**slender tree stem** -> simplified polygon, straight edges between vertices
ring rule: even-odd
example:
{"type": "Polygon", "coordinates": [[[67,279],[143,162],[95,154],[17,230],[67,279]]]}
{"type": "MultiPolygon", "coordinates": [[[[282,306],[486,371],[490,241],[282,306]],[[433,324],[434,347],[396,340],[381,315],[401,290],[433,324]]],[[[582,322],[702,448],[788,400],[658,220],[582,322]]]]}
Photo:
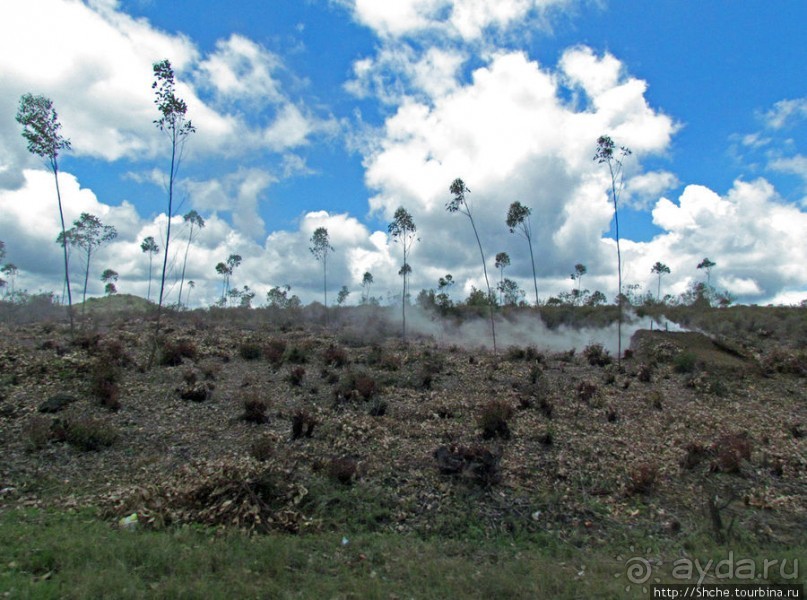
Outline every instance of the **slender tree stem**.
{"type": "Polygon", "coordinates": [[[178,141],[177,136],[176,124],[172,125],[171,143],[172,150],[170,167],[169,186],[168,221],[166,235],[163,264],[161,278],[161,284],[159,296],[157,318],[155,332],[155,342],[160,330],[161,314],[163,301],[170,239],[173,197],[173,190],[177,145],[178,141]]]}
{"type": "Polygon", "coordinates": [[[186,247],[186,251],[184,256],[183,265],[181,276],[181,280],[179,292],[179,296],[178,305],[181,310],[182,303],[182,294],[184,282],[187,261],[189,250],[191,244],[193,231],[193,223],[191,220],[190,229],[188,243],[186,247]]]}
{"type": "MultiPolygon", "coordinates": [[[[83,289],[82,306],[82,315],[84,315],[86,308],[86,296],[89,276],[90,264],[92,249],[91,244],[87,249],[87,258],[85,272],[85,277],[83,289]]],[[[91,243],[91,241],[87,243],[91,243]]]]}
{"type": "Polygon", "coordinates": [[[72,298],[69,275],[69,266],[66,230],[62,206],[58,176],[58,164],[54,158],[51,161],[52,170],[54,174],[59,212],[61,221],[65,274],[65,278],[68,300],[68,312],[70,324],[71,336],[74,334],[74,321],[72,305],[72,298]]]}
{"type": "Polygon", "coordinates": [[[497,355],[497,349],[495,329],[494,313],[492,300],[484,253],[481,243],[470,209],[466,203],[466,212],[471,222],[472,226],[479,248],[483,266],[483,270],[488,294],[489,311],[492,335],[494,354],[494,356],[497,355]]]}
{"type": "Polygon", "coordinates": [[[538,298],[537,277],[535,268],[535,264],[532,245],[531,240],[531,233],[528,233],[527,238],[530,254],[533,276],[534,283],[535,301],[535,305],[538,306],[538,298]]]}
{"type": "Polygon", "coordinates": [[[621,364],[622,350],[622,334],[623,312],[622,280],[621,257],[618,212],[617,202],[616,181],[617,176],[614,172],[612,162],[608,160],[609,170],[611,175],[612,185],[612,197],[614,206],[615,228],[618,262],[618,297],[618,353],[617,358],[618,364],[621,364]]]}

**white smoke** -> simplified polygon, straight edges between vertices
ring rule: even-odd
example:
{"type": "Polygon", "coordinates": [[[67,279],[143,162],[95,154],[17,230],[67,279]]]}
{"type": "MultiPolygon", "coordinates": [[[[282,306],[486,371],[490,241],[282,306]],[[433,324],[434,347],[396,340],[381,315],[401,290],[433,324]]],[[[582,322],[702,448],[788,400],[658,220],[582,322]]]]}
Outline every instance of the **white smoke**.
{"type": "MultiPolygon", "coordinates": [[[[618,352],[618,326],[616,322],[604,327],[589,327],[577,328],[565,325],[549,329],[539,315],[526,313],[505,319],[499,315],[495,319],[497,346],[502,349],[514,346],[522,347],[533,346],[540,350],[556,352],[582,349],[590,344],[600,344],[613,355],[618,352]]],[[[466,320],[460,323],[414,308],[407,310],[407,329],[410,333],[430,337],[442,345],[455,345],[468,349],[483,347],[492,350],[492,342],[489,319],[481,317],[466,320]]],[[[633,314],[627,314],[622,326],[623,348],[627,348],[633,335],[639,330],[650,329],[678,332],[689,331],[679,325],[664,318],[656,320],[646,316],[641,318],[633,314]]],[[[402,320],[391,315],[399,327],[402,320]]]]}

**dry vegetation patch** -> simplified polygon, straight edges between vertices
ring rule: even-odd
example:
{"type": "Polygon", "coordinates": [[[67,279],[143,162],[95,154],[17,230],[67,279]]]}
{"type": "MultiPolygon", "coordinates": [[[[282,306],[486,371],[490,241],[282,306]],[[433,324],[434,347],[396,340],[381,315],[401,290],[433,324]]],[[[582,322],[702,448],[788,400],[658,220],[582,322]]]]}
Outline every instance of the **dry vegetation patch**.
{"type": "MultiPolygon", "coordinates": [[[[488,531],[543,530],[568,540],[616,538],[637,528],[657,536],[715,530],[715,510],[727,536],[727,523],[773,542],[794,540],[807,522],[807,392],[797,368],[764,366],[777,347],[767,340],[757,351],[734,351],[742,341],[715,342],[703,334],[640,333],[633,341],[634,356],[618,367],[603,348],[590,345],[586,351],[545,352],[529,346],[496,358],[484,350],[442,346],[423,339],[404,344],[374,335],[364,346],[354,330],[290,328],[283,332],[268,324],[244,327],[179,317],[167,327],[160,366],[144,370],[152,346],[142,320],[119,320],[114,326],[84,333],[71,343],[63,326],[4,326],[0,342],[0,503],[104,505],[112,514],[136,513],[155,525],[192,521],[255,530],[302,530],[335,527],[338,520],[372,514],[372,528],[442,534],[470,524],[488,531]],[[690,352],[696,359],[680,368],[676,358],[690,352]],[[708,503],[717,494],[725,504],[708,503]]],[[[783,358],[770,358],[769,365],[792,364],[783,358]]]]}

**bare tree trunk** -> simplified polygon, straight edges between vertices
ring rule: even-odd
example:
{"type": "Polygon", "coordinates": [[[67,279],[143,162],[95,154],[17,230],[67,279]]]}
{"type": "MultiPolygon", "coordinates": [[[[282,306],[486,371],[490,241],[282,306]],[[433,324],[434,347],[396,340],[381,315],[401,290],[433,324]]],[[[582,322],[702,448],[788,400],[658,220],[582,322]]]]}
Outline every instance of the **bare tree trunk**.
{"type": "Polygon", "coordinates": [[[616,187],[616,179],[611,162],[608,162],[612,181],[612,196],[614,207],[615,227],[618,261],[618,294],[617,298],[618,302],[618,351],[617,358],[618,364],[621,364],[622,352],[622,338],[623,310],[622,281],[621,256],[618,213],[616,187]]]}
{"type": "Polygon", "coordinates": [[[62,232],[65,276],[65,280],[68,300],[68,313],[70,325],[71,336],[74,336],[74,319],[72,305],[72,298],[69,275],[69,266],[66,231],[58,179],[58,165],[54,159],[52,165],[55,181],[60,218],[61,222],[62,232]]]}
{"type": "Polygon", "coordinates": [[[473,219],[469,210],[466,208],[479,248],[482,261],[484,274],[488,296],[489,311],[493,343],[494,355],[497,355],[497,349],[495,329],[494,314],[491,291],[486,267],[485,258],[480,239],[473,219]]]}
{"type": "Polygon", "coordinates": [[[535,298],[535,305],[538,306],[538,298],[537,277],[535,267],[532,244],[530,238],[528,238],[528,242],[530,253],[534,284],[535,298]]]}
{"type": "Polygon", "coordinates": [[[193,223],[191,219],[190,232],[188,242],[183,262],[183,266],[181,275],[181,279],[179,291],[179,296],[178,305],[181,310],[182,304],[182,294],[183,288],[187,262],[189,250],[191,244],[193,231],[193,223]]]}
{"type": "Polygon", "coordinates": [[[91,248],[88,248],[87,255],[87,259],[85,271],[85,277],[83,289],[82,308],[82,315],[84,315],[86,310],[86,297],[89,275],[91,255],[91,248]]]}
{"type": "Polygon", "coordinates": [[[161,327],[161,317],[168,257],[171,227],[173,195],[173,190],[175,167],[177,143],[178,143],[175,125],[171,135],[172,146],[171,163],[170,167],[169,186],[168,222],[166,236],[160,289],[154,335],[154,342],[151,353],[149,358],[148,367],[151,368],[156,354],[159,335],[161,327]]]}

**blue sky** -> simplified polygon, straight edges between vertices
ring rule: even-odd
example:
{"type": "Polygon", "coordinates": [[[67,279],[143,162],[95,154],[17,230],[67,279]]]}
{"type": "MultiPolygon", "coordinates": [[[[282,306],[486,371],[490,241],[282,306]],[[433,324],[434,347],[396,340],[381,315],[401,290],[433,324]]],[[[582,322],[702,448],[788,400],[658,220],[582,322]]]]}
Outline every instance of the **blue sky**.
{"type": "MultiPolygon", "coordinates": [[[[194,207],[208,222],[191,251],[189,272],[198,285],[191,303],[212,304],[221,286],[212,266],[234,252],[245,257],[232,282],[256,290],[259,304],[271,286],[289,284],[306,302],[319,298],[318,265],[307,250],[314,227],[327,226],[336,249],[329,276],[335,291],[346,284],[356,300],[363,271],[373,272],[379,297],[397,293],[400,249],[386,237],[386,226],[398,205],[413,213],[421,238],[412,255],[412,289],[435,287],[439,275],[454,274],[457,298],[483,283],[469,225],[443,210],[452,178],[463,177],[470,188],[488,261],[504,249],[513,259],[507,274],[528,291],[533,287],[523,241],[508,233],[503,221],[508,205],[516,199],[532,207],[536,233],[540,298],[568,290],[574,263],[583,262],[589,269],[585,287],[616,294],[616,263],[606,172],[592,161],[597,136],[606,133],[635,150],[626,165],[627,184],[621,216],[625,281],[655,291],[649,267],[659,259],[671,267],[664,290],[675,295],[703,276],[694,266],[706,255],[716,262],[714,283],[744,302],[798,302],[807,296],[807,148],[807,92],[804,81],[807,5],[801,2],[508,0],[486,3],[467,0],[287,0],[224,3],[146,0],[10,0],[0,10],[0,235],[19,270],[19,288],[60,290],[57,214],[52,188],[40,162],[27,154],[14,114],[22,92],[43,93],[53,100],[74,150],[63,158],[68,219],[88,210],[119,229],[119,238],[94,258],[92,293],[101,294],[100,272],[108,266],[120,271],[120,291],[146,295],[147,261],[138,248],[143,236],[164,236],[166,144],[154,127],[151,62],[169,57],[198,133],[189,140],[180,175],[178,216],[194,207]]],[[[178,225],[170,252],[183,254],[187,233],[178,225]]]]}

